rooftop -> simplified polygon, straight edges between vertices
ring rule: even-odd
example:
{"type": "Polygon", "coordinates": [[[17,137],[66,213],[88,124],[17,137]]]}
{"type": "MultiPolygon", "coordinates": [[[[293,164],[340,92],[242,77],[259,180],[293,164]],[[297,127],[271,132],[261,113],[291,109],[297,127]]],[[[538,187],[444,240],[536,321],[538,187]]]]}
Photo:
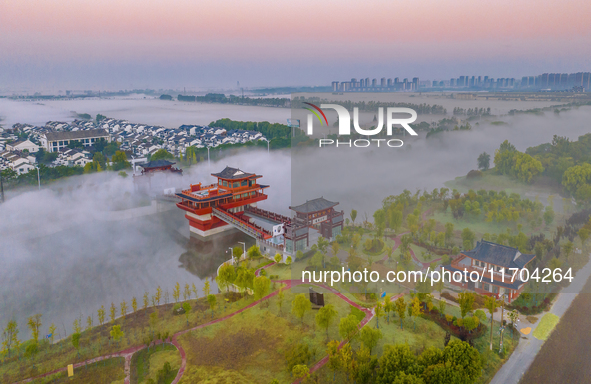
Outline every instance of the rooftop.
{"type": "Polygon", "coordinates": [[[255,176],[255,174],[253,173],[246,173],[239,169],[226,166],[226,168],[222,171],[218,173],[212,173],[212,176],[218,177],[224,179],[240,179],[247,178],[251,176],[255,176]]]}
{"type": "Polygon", "coordinates": [[[53,132],[48,132],[45,134],[48,141],[65,140],[72,140],[88,138],[99,137],[107,137],[109,136],[108,132],[104,129],[93,129],[89,130],[75,131],[53,132]]]}
{"type": "Polygon", "coordinates": [[[338,202],[332,202],[325,199],[323,197],[317,198],[313,200],[308,201],[301,205],[290,207],[290,209],[296,212],[303,213],[310,213],[324,210],[335,206],[339,204],[338,202]]]}
{"type": "Polygon", "coordinates": [[[161,159],[157,160],[156,160],[145,163],[139,164],[138,165],[144,168],[153,168],[160,167],[171,166],[176,163],[175,162],[171,162],[167,160],[161,159]]]}
{"type": "Polygon", "coordinates": [[[518,249],[513,247],[498,244],[483,240],[483,241],[478,242],[476,247],[469,251],[462,251],[463,254],[469,257],[483,262],[492,264],[507,268],[522,268],[535,258],[535,255],[531,254],[521,254],[518,249]]]}

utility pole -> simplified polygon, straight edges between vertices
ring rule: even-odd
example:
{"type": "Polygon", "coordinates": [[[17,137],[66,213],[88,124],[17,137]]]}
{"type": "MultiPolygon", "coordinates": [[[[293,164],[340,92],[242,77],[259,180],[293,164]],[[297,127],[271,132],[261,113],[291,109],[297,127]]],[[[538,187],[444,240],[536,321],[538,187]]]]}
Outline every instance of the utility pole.
{"type": "Polygon", "coordinates": [[[40,176],[39,169],[40,168],[36,167],[38,175],[38,188],[40,191],[40,176]]]}
{"type": "Polygon", "coordinates": [[[2,203],[6,202],[5,201],[4,191],[3,184],[3,176],[0,171],[0,192],[2,203]]]}

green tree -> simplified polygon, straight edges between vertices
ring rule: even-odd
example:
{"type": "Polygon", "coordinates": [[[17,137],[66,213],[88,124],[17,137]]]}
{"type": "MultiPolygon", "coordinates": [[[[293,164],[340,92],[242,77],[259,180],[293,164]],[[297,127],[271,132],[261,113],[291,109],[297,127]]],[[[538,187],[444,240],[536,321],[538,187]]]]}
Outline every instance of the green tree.
{"type": "Polygon", "coordinates": [[[212,312],[212,319],[213,317],[215,308],[217,300],[215,295],[211,294],[210,293],[207,297],[207,300],[209,305],[212,312]]]}
{"type": "Polygon", "coordinates": [[[116,308],[113,302],[112,301],[110,308],[110,321],[113,322],[115,321],[116,315],[116,308]]]}
{"type": "Polygon", "coordinates": [[[282,285],[279,290],[277,295],[278,301],[279,312],[281,315],[282,311],[282,306],[285,296],[284,288],[282,285]]]}
{"type": "Polygon", "coordinates": [[[388,221],[388,223],[390,228],[397,232],[400,227],[402,224],[403,220],[403,216],[402,212],[398,209],[393,208],[389,210],[388,221]]]}
{"type": "Polygon", "coordinates": [[[188,301],[185,301],[182,307],[185,313],[186,321],[187,322],[187,326],[189,326],[189,321],[188,323],[189,315],[189,314],[191,310],[191,306],[188,301]]]}
{"type": "Polygon", "coordinates": [[[303,325],[303,318],[308,311],[311,310],[311,301],[307,298],[305,294],[297,294],[291,304],[292,306],[291,311],[294,315],[300,319],[303,325]]]}
{"type": "Polygon", "coordinates": [[[350,370],[352,378],[359,384],[369,384],[373,377],[375,369],[378,365],[378,361],[377,357],[371,355],[371,351],[367,348],[362,346],[357,352],[355,360],[352,362],[350,370]]]}
{"type": "Polygon", "coordinates": [[[6,327],[3,331],[2,338],[2,343],[3,351],[8,353],[9,358],[13,348],[18,348],[20,342],[18,339],[18,332],[19,334],[18,326],[16,320],[10,320],[6,327]]]}
{"type": "Polygon", "coordinates": [[[279,264],[282,260],[283,258],[281,254],[279,253],[277,253],[274,258],[275,263],[279,264]]]}
{"type": "Polygon", "coordinates": [[[248,249],[247,254],[248,258],[253,259],[257,259],[262,257],[262,254],[258,246],[254,245],[248,249]]]}
{"type": "Polygon", "coordinates": [[[565,256],[566,260],[568,261],[569,256],[572,254],[574,248],[574,244],[572,241],[568,241],[562,245],[562,252],[565,256]]]}
{"type": "Polygon", "coordinates": [[[126,316],[128,308],[127,309],[127,304],[125,300],[123,301],[122,301],[120,305],[121,315],[124,318],[126,316]]]}
{"type": "Polygon", "coordinates": [[[38,342],[39,337],[40,333],[40,329],[42,324],[41,320],[42,316],[41,314],[37,314],[28,318],[28,320],[27,324],[30,330],[35,344],[39,343],[38,342]]]}
{"type": "Polygon", "coordinates": [[[339,334],[344,340],[351,341],[353,340],[355,336],[358,329],[358,324],[359,322],[357,317],[353,314],[349,314],[349,315],[340,319],[339,328],[339,334]]]}
{"type": "Polygon", "coordinates": [[[479,169],[484,171],[489,169],[490,165],[490,155],[485,152],[483,152],[483,153],[479,155],[477,160],[479,169]]]}
{"type": "Polygon", "coordinates": [[[112,165],[114,171],[119,171],[123,169],[130,168],[131,168],[131,164],[128,162],[126,153],[123,151],[116,151],[114,155],[112,156],[111,160],[113,164],[113,167],[112,165]]]}
{"type": "Polygon", "coordinates": [[[266,296],[268,294],[270,287],[271,283],[270,279],[264,276],[257,276],[259,277],[255,277],[253,282],[254,296],[255,300],[259,300],[266,296]]]}
{"type": "Polygon", "coordinates": [[[113,325],[111,330],[110,333],[112,339],[116,341],[115,342],[119,343],[119,342],[124,335],[124,333],[121,329],[121,325],[113,325]]]}
{"type": "Polygon", "coordinates": [[[333,371],[333,383],[336,378],[336,372],[342,369],[342,362],[340,354],[339,347],[340,343],[336,340],[331,340],[327,345],[327,354],[329,358],[328,361],[328,366],[331,371],[333,371]]]}
{"type": "Polygon", "coordinates": [[[105,319],[105,309],[103,305],[101,305],[97,312],[98,312],[98,316],[99,324],[101,325],[104,323],[105,319]]]}
{"type": "Polygon", "coordinates": [[[150,160],[152,161],[159,160],[174,160],[174,156],[170,153],[164,149],[160,149],[157,151],[152,155],[150,160]]]}
{"type": "Polygon", "coordinates": [[[180,286],[179,282],[176,282],[176,283],[173,290],[173,297],[176,303],[177,301],[178,303],[180,296],[180,286]]]}
{"type": "Polygon", "coordinates": [[[52,323],[49,328],[49,336],[51,340],[51,344],[55,343],[54,342],[55,332],[57,329],[57,328],[54,323],[52,323]]]}
{"type": "Polygon", "coordinates": [[[578,231],[578,235],[581,241],[582,246],[584,246],[587,240],[591,234],[591,231],[588,229],[584,227],[578,231]]]}
{"type": "Polygon", "coordinates": [[[218,276],[216,277],[216,281],[220,289],[224,290],[229,291],[229,287],[235,282],[236,278],[236,271],[233,265],[229,263],[224,263],[219,270],[218,276]]]}
{"type": "Polygon", "coordinates": [[[418,296],[415,296],[412,300],[410,304],[410,314],[412,315],[413,319],[413,327],[416,328],[416,318],[422,314],[422,310],[418,296]]]}
{"type": "Polygon", "coordinates": [[[301,381],[304,381],[308,379],[310,375],[309,374],[309,368],[305,365],[295,365],[292,370],[293,376],[297,379],[301,381]]]}
{"type": "Polygon", "coordinates": [[[204,284],[203,291],[205,297],[208,297],[210,293],[210,287],[209,280],[206,279],[204,284]]]}
{"type": "Polygon", "coordinates": [[[353,221],[353,226],[355,225],[355,221],[357,216],[357,211],[354,209],[352,209],[350,215],[352,223],[353,221]]]}
{"type": "Polygon", "coordinates": [[[400,324],[402,330],[403,328],[403,321],[406,315],[406,303],[403,297],[399,297],[395,302],[395,308],[398,315],[400,319],[400,324]]]}
{"type": "Polygon", "coordinates": [[[551,225],[554,219],[555,215],[552,207],[551,206],[547,206],[545,209],[543,216],[544,221],[546,226],[547,226],[551,225]]]}
{"type": "Polygon", "coordinates": [[[475,294],[472,292],[460,292],[458,295],[458,302],[460,306],[461,313],[461,317],[464,318],[468,312],[470,312],[472,309],[475,298],[475,294]]]}
{"type": "Polygon", "coordinates": [[[465,250],[470,250],[475,247],[474,246],[475,235],[473,231],[466,227],[462,231],[462,236],[463,246],[465,250]]]}
{"type": "Polygon", "coordinates": [[[332,304],[328,304],[321,308],[317,313],[315,319],[317,324],[320,328],[324,328],[326,331],[326,336],[328,339],[328,330],[332,321],[338,314],[338,313],[332,304]]]}
{"type": "Polygon", "coordinates": [[[493,328],[493,315],[495,311],[495,310],[499,305],[497,299],[491,296],[487,296],[485,299],[485,307],[489,312],[491,319],[490,340],[490,350],[492,350],[493,328]]]}
{"type": "Polygon", "coordinates": [[[379,329],[374,329],[370,327],[363,327],[359,334],[359,338],[365,347],[369,350],[370,354],[372,350],[376,347],[379,341],[383,336],[379,329]]]}
{"type": "Polygon", "coordinates": [[[400,377],[404,377],[408,375],[414,376],[414,373],[420,373],[420,368],[417,363],[415,354],[411,350],[408,344],[398,344],[396,345],[385,345],[383,353],[379,360],[379,362],[375,378],[375,383],[380,384],[403,383],[422,383],[422,381],[411,381],[414,379],[405,379],[400,382],[400,377]]]}
{"type": "Polygon", "coordinates": [[[75,333],[73,333],[71,337],[71,342],[73,346],[77,351],[77,355],[79,355],[80,341],[80,336],[81,336],[79,332],[75,333]]]}

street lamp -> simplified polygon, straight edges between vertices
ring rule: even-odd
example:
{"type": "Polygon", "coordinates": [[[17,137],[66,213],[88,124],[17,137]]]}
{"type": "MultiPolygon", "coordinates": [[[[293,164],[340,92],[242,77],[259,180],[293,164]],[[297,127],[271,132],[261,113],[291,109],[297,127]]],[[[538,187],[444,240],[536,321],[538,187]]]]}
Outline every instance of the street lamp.
{"type": "Polygon", "coordinates": [[[243,245],[243,253],[242,257],[245,257],[246,253],[246,251],[245,242],[238,242],[238,243],[243,245]]]}
{"type": "Polygon", "coordinates": [[[38,188],[40,191],[40,176],[39,169],[38,167],[34,167],[37,169],[38,177],[38,188]]]}
{"type": "Polygon", "coordinates": [[[503,349],[503,335],[505,327],[504,326],[504,310],[505,300],[506,294],[501,294],[500,297],[502,301],[501,309],[502,308],[500,323],[500,330],[499,328],[500,336],[500,344],[499,353],[501,353],[503,349]]]}

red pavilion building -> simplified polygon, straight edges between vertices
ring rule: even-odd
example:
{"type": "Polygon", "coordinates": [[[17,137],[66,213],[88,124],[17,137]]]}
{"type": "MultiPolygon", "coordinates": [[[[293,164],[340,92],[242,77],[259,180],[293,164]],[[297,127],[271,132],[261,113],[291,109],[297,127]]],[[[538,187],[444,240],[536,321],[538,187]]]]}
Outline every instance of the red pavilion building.
{"type": "Polygon", "coordinates": [[[189,220],[190,231],[202,237],[206,237],[233,228],[229,223],[256,238],[268,239],[273,237],[272,233],[251,222],[248,217],[244,216],[244,212],[251,207],[256,208],[257,202],[267,199],[264,189],[270,186],[258,184],[258,179],[263,176],[252,173],[248,173],[236,168],[226,167],[223,171],[211,174],[219,179],[212,185],[192,184],[189,189],[175,194],[183,200],[176,205],[185,212],[185,217],[189,220]]]}

